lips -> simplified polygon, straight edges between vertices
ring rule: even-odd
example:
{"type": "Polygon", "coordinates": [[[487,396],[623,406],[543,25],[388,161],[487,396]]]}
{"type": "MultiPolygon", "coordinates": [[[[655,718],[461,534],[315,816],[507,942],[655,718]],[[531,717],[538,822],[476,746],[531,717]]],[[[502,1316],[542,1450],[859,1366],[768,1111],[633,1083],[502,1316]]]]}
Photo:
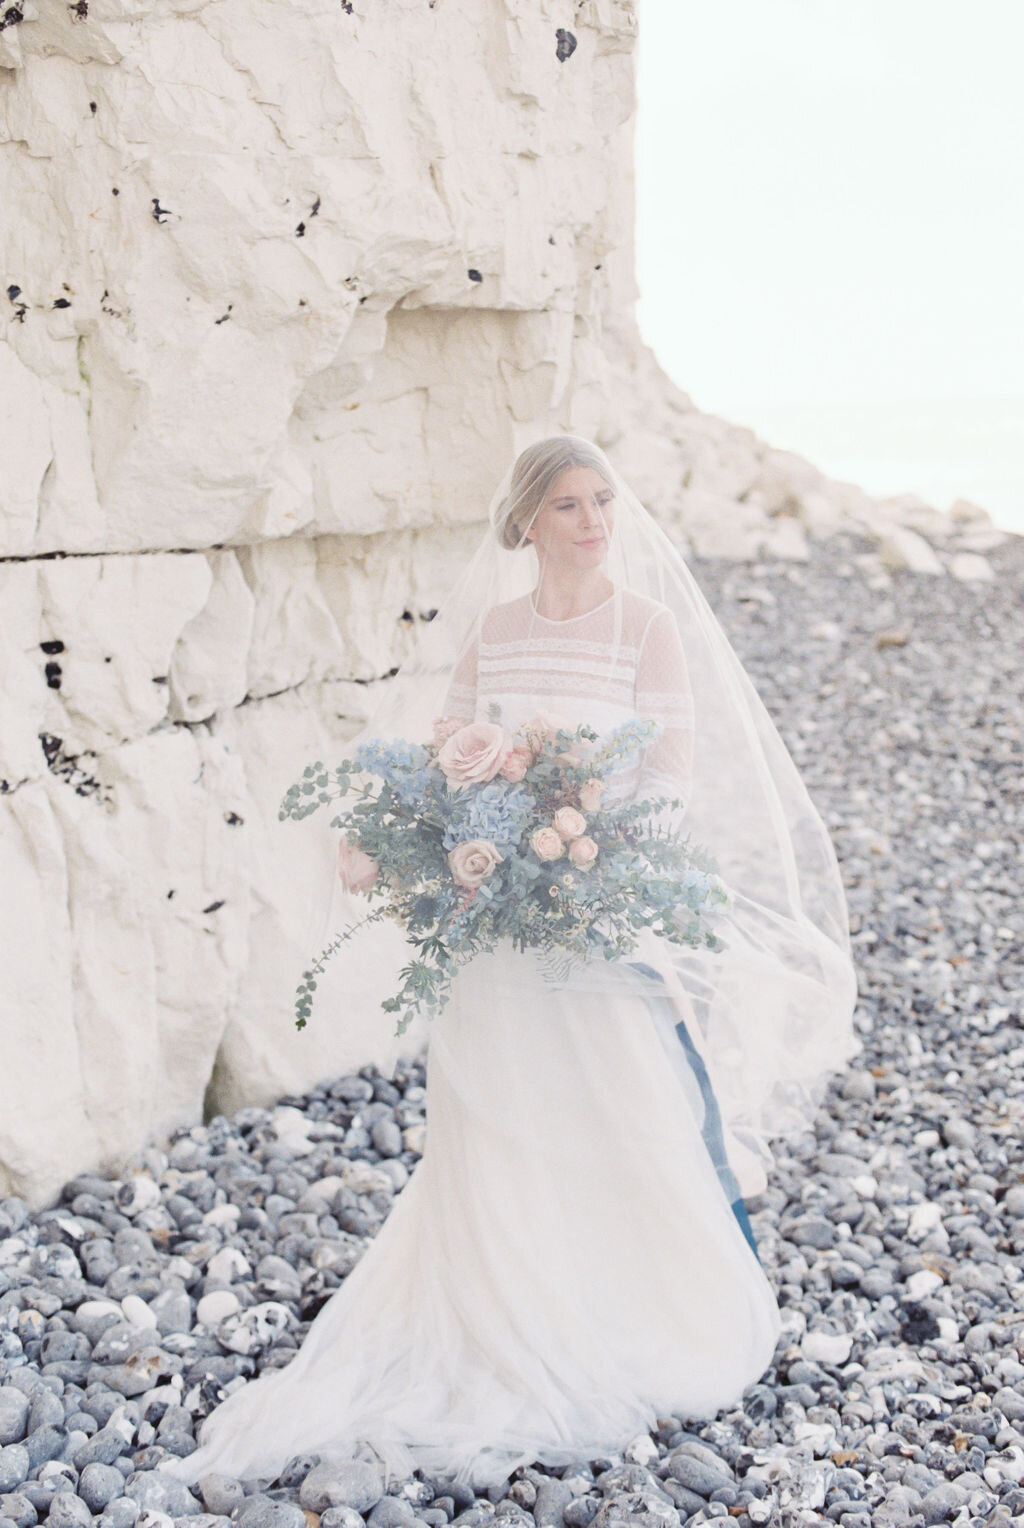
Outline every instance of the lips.
{"type": "Polygon", "coordinates": [[[603,534],[595,537],[579,541],[575,544],[582,547],[592,547],[603,544],[605,540],[603,534]]]}

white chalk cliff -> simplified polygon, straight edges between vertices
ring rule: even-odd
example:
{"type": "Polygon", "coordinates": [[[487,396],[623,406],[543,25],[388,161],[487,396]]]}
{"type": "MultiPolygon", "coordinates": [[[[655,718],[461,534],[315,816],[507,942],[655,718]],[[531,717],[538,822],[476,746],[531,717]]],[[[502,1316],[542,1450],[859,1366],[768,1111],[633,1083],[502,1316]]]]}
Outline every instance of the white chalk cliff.
{"type": "Polygon", "coordinates": [[[0,1190],[42,1201],[75,1169],[114,1160],[200,1112],[262,1101],[391,1051],[388,1021],[351,1003],[300,1036],[291,1029],[291,991],[309,952],[310,849],[300,827],[276,821],[281,794],[307,761],[337,751],[471,544],[500,465],[540,428],[569,428],[599,438],[698,554],[806,556],[806,539],[852,523],[869,533],[894,565],[945,566],[919,533],[950,539],[964,577],[984,576],[985,517],[953,524],[912,503],[881,506],[695,407],[666,382],[633,330],[632,136],[635,12],[628,0],[83,0],[5,0],[0,10],[0,919],[4,954],[0,1002],[0,1190]]]}

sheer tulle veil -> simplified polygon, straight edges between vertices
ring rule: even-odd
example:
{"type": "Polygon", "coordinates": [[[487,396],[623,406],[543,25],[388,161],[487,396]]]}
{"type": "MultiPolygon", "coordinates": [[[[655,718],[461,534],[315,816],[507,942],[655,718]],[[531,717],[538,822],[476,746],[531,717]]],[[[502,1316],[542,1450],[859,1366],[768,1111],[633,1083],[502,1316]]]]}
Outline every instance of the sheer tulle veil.
{"type": "MultiPolygon", "coordinates": [[[[647,679],[647,694],[667,704],[675,720],[652,752],[645,775],[647,793],[681,798],[685,805],[663,814],[667,830],[688,835],[712,856],[731,896],[718,928],[727,948],[715,953],[679,947],[652,936],[635,968],[673,997],[707,1065],[727,1129],[730,1159],[746,1194],[763,1185],[770,1137],[807,1128],[829,1075],[858,1049],[851,1022],[856,994],[844,893],[830,837],[778,732],[679,551],[597,446],[574,435],[536,441],[511,463],[492,496],[485,535],[434,619],[423,627],[409,659],[393,679],[353,747],[364,737],[430,739],[436,719],[448,714],[471,719],[473,666],[496,610],[529,601],[545,573],[531,530],[562,474],[574,467],[588,468],[592,514],[606,540],[601,568],[615,590],[609,605],[609,638],[583,652],[598,682],[616,683],[619,644],[634,643],[637,612],[658,636],[664,666],[647,679]]],[[[409,951],[397,927],[378,924],[354,935],[331,959],[331,979],[318,994],[313,1022],[345,1022],[333,1004],[374,1003],[389,990],[409,951]]],[[[522,644],[524,666],[535,676],[535,712],[558,717],[558,676],[539,615],[522,644]]],[[[331,890],[317,909],[322,941],[365,915],[365,900],[344,894],[331,872],[331,890]]],[[[564,984],[598,992],[608,972],[594,961],[558,977],[564,984]]]]}

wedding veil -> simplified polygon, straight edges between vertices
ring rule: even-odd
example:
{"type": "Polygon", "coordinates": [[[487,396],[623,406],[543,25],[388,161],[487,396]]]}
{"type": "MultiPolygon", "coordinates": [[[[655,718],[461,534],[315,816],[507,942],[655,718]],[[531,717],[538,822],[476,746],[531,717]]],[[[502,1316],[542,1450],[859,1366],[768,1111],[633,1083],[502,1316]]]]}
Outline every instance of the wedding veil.
{"type": "MultiPolygon", "coordinates": [[[[631,705],[663,727],[631,785],[640,795],[682,798],[683,806],[661,812],[667,830],[688,836],[712,857],[730,896],[716,926],[726,947],[718,952],[682,947],[651,936],[633,968],[671,997],[704,1059],[726,1125],[730,1151],[745,1160],[769,1161],[768,1139],[807,1128],[829,1075],[858,1049],[851,1025],[856,992],[844,892],[829,834],[761,700],[680,554],[597,446],[569,434],[534,443],[508,467],[491,500],[486,534],[435,617],[422,628],[410,659],[386,686],[382,701],[346,754],[368,737],[426,741],[440,716],[488,719],[473,684],[482,652],[498,669],[513,646],[518,656],[505,680],[526,715],[540,713],[599,725],[631,705]],[[606,539],[602,569],[615,591],[573,646],[550,642],[558,623],[543,620],[533,597],[540,567],[530,532],[561,473],[580,466],[591,489],[588,511],[606,539]]],[[[347,976],[365,1002],[369,966],[384,996],[409,951],[395,926],[376,925],[339,948],[331,992],[347,991],[347,976]]],[[[339,929],[365,915],[366,903],[335,888],[325,925],[339,929]]],[[[598,990],[608,971],[597,961],[564,976],[565,983],[598,990]]],[[[738,1173],[750,1193],[764,1174],[738,1173]]],[[[319,991],[315,1023],[327,1018],[319,991]]]]}

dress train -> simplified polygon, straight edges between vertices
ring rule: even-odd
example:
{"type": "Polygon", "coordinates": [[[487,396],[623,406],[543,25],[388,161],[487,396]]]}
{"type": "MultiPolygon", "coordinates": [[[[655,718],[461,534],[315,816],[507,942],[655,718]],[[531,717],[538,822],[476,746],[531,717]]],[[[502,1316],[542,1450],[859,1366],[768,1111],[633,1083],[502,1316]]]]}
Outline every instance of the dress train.
{"type": "Polygon", "coordinates": [[[294,1454],[377,1456],[390,1474],[419,1469],[481,1487],[505,1478],[517,1465],[535,1461],[556,1466],[613,1452],[664,1415],[707,1418],[735,1402],[771,1361],[780,1327],[778,1308],[716,1138],[714,1098],[693,1045],[680,1053],[671,1004],[642,992],[626,966],[609,967],[606,992],[575,991],[546,980],[535,957],[506,948],[475,958],[456,978],[451,1000],[432,1027],[428,1065],[428,1131],[424,1156],[367,1253],[316,1317],[295,1360],[231,1395],[206,1421],[196,1454],[164,1467],[191,1481],[210,1471],[273,1478],[294,1454]],[[665,1052],[686,1055],[689,1086],[665,1052]]]}

